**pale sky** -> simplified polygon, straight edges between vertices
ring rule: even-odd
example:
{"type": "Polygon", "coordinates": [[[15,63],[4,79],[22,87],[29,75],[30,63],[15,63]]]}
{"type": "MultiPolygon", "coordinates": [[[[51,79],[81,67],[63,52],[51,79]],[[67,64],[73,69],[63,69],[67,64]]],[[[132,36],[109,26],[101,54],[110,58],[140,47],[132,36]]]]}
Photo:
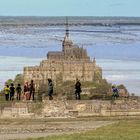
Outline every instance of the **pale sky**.
{"type": "Polygon", "coordinates": [[[0,16],[131,16],[140,17],[140,0],[0,0],[0,16]]]}

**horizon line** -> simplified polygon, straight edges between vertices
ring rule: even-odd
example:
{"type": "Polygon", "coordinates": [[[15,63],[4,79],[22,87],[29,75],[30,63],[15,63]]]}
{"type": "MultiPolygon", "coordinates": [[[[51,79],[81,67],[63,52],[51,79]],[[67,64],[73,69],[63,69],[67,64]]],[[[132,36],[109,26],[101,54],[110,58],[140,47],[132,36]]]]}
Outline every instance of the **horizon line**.
{"type": "Polygon", "coordinates": [[[47,16],[41,15],[0,15],[0,17],[56,17],[54,18],[59,17],[88,17],[101,18],[140,18],[140,16],[77,16],[79,15],[75,16],[49,16],[45,15],[47,16]]]}

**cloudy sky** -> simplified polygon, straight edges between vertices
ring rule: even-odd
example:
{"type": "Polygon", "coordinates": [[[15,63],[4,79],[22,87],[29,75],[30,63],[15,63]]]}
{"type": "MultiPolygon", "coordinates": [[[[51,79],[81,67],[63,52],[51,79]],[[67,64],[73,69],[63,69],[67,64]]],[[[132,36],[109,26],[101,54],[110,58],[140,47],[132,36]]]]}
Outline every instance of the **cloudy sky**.
{"type": "Polygon", "coordinates": [[[140,4],[140,0],[0,0],[0,16],[131,16],[140,17],[140,7],[139,9],[140,4]]]}

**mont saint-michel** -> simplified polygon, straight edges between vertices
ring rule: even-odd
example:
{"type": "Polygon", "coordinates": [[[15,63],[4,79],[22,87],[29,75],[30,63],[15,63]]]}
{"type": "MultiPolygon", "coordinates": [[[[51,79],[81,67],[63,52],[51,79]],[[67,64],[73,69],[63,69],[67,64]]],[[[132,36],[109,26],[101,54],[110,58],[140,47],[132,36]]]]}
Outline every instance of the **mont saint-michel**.
{"type": "Polygon", "coordinates": [[[74,81],[77,79],[84,82],[89,81],[91,82],[95,80],[96,74],[98,74],[102,79],[102,69],[98,66],[96,64],[96,60],[95,58],[91,60],[87,53],[86,49],[85,49],[74,44],[72,40],[70,39],[69,34],[69,29],[68,24],[67,22],[65,34],[62,44],[62,51],[52,51],[48,52],[47,57],[47,59],[42,61],[39,66],[27,67],[24,68],[24,82],[34,80],[37,86],[37,89],[41,84],[45,84],[47,83],[47,79],[50,78],[51,78],[55,83],[58,77],[60,78],[61,77],[63,82],[70,81],[74,81]]]}

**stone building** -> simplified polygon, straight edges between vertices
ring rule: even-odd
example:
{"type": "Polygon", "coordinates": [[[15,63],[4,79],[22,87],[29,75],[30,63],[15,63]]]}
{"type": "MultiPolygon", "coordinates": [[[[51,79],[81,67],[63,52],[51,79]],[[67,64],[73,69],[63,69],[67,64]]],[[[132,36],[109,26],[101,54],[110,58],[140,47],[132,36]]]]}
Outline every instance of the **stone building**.
{"type": "Polygon", "coordinates": [[[102,79],[102,69],[98,66],[96,65],[96,61],[95,59],[91,60],[87,53],[86,49],[82,48],[81,48],[73,43],[70,38],[69,36],[69,32],[68,25],[67,23],[66,30],[66,31],[64,39],[62,43],[62,51],[58,51],[48,52],[46,60],[42,60],[42,61],[39,66],[27,67],[24,68],[24,79],[25,83],[27,81],[34,80],[38,88],[40,84],[47,84],[47,79],[50,78],[55,82],[57,78],[62,78],[60,79],[64,82],[67,81],[74,81],[77,79],[81,80],[82,81],[94,81],[95,79],[95,75],[98,74],[102,79]]]}

